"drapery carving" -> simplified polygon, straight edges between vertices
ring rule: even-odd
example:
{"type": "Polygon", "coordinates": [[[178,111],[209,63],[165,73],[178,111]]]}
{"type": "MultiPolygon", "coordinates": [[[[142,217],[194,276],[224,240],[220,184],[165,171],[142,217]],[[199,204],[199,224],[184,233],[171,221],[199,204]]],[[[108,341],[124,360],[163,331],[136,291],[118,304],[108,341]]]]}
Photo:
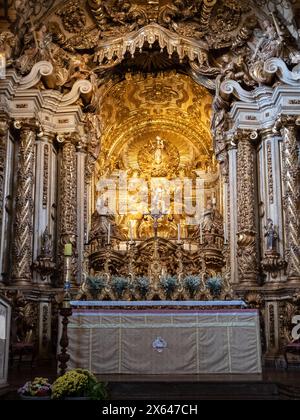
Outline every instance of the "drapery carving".
{"type": "Polygon", "coordinates": [[[61,243],[60,256],[63,256],[63,248],[66,243],[73,243],[72,271],[73,277],[75,277],[77,272],[76,247],[77,227],[77,192],[76,194],[77,185],[76,148],[77,136],[74,132],[69,134],[57,137],[62,146],[60,176],[60,241],[61,243]]]}
{"type": "Polygon", "coordinates": [[[253,133],[240,130],[237,135],[238,145],[238,167],[237,171],[238,193],[238,259],[239,279],[243,282],[256,284],[256,280],[258,271],[257,264],[258,259],[256,241],[256,224],[255,205],[256,201],[255,190],[255,169],[254,148],[252,143],[257,137],[257,133],[253,133]]]}
{"type": "Polygon", "coordinates": [[[12,278],[15,283],[22,284],[27,284],[31,282],[32,246],[33,224],[33,196],[34,178],[35,150],[36,126],[35,121],[30,120],[20,123],[15,123],[15,127],[20,129],[20,135],[18,159],[17,187],[16,194],[16,205],[14,231],[13,262],[13,271],[12,278]]]}
{"type": "Polygon", "coordinates": [[[288,264],[287,272],[289,281],[300,281],[300,214],[299,210],[300,190],[299,145],[297,139],[297,125],[300,125],[300,119],[295,117],[283,117],[281,120],[283,127],[282,131],[284,140],[284,156],[283,163],[285,191],[284,202],[284,206],[286,221],[286,236],[287,241],[286,256],[288,264]]]}
{"type": "Polygon", "coordinates": [[[3,212],[4,190],[5,174],[6,156],[6,147],[7,141],[8,127],[8,123],[6,119],[4,119],[0,118],[0,225],[3,218],[3,212]]]}

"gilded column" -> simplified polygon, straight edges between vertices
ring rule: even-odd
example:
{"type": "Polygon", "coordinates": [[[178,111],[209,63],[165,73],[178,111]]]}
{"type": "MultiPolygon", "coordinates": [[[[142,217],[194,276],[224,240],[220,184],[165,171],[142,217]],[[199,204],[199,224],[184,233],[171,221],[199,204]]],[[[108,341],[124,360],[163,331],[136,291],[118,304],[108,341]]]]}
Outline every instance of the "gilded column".
{"type": "Polygon", "coordinates": [[[27,285],[31,284],[32,278],[32,274],[31,270],[33,253],[33,212],[34,208],[33,201],[34,179],[36,126],[35,121],[30,120],[20,123],[15,123],[16,128],[20,129],[20,135],[18,157],[17,184],[16,193],[16,201],[14,230],[13,263],[12,280],[15,284],[22,285],[27,285]]]}
{"type": "Polygon", "coordinates": [[[237,174],[237,150],[236,146],[231,145],[228,150],[229,172],[229,203],[228,208],[229,212],[228,217],[229,245],[230,253],[231,279],[231,283],[237,283],[238,279],[237,264],[237,240],[236,242],[237,234],[237,174]]]}
{"type": "MultiPolygon", "coordinates": [[[[85,225],[86,215],[86,181],[85,177],[86,167],[86,161],[87,151],[84,143],[79,142],[77,146],[77,219],[78,223],[77,224],[78,229],[77,234],[77,241],[78,263],[78,267],[82,268],[84,263],[84,255],[85,233],[86,223],[85,225]]],[[[77,282],[80,284],[82,280],[82,274],[83,270],[79,268],[77,278],[77,282]]]]}
{"type": "Polygon", "coordinates": [[[3,233],[4,225],[4,204],[5,206],[4,199],[5,190],[6,168],[6,162],[8,134],[8,130],[9,124],[5,118],[0,118],[0,280],[1,278],[1,273],[3,273],[3,264],[4,242],[4,237],[3,233]]]}
{"type": "Polygon", "coordinates": [[[283,117],[281,120],[283,127],[282,131],[284,142],[284,157],[283,162],[285,194],[284,197],[284,207],[286,231],[286,258],[288,265],[287,269],[288,281],[299,283],[300,281],[300,210],[300,179],[299,156],[299,142],[297,138],[297,133],[300,123],[300,119],[295,117],[283,117]]]}
{"type": "Polygon", "coordinates": [[[260,180],[259,188],[261,213],[260,216],[261,223],[260,223],[262,259],[261,266],[265,273],[267,282],[277,282],[285,279],[284,271],[285,267],[285,262],[282,257],[284,254],[284,225],[283,220],[282,197],[281,151],[282,141],[280,134],[273,129],[265,129],[261,131],[261,143],[258,152],[260,180]]]}
{"type": "Polygon", "coordinates": [[[35,197],[34,202],[34,232],[33,245],[34,273],[33,277],[35,282],[45,286],[51,283],[50,277],[54,270],[54,257],[53,253],[54,247],[54,233],[52,223],[50,223],[51,207],[52,204],[49,198],[51,188],[56,189],[55,174],[51,167],[52,159],[52,151],[54,134],[50,133],[41,133],[37,136],[36,143],[35,197]]]}
{"type": "Polygon", "coordinates": [[[77,158],[76,153],[77,137],[75,133],[72,133],[67,135],[59,136],[58,140],[62,147],[60,159],[60,173],[59,177],[60,181],[60,196],[59,201],[60,207],[59,211],[60,219],[60,238],[61,248],[59,252],[61,258],[63,255],[64,244],[72,243],[73,247],[72,270],[72,278],[74,285],[77,274],[77,252],[76,248],[77,234],[77,158]]]}
{"type": "Polygon", "coordinates": [[[238,162],[237,169],[238,197],[237,195],[238,207],[238,265],[239,279],[240,283],[244,283],[249,286],[257,286],[258,266],[257,236],[256,221],[256,203],[257,205],[256,188],[255,153],[253,142],[257,137],[257,133],[240,130],[237,135],[238,144],[237,161],[238,162]]]}
{"type": "Polygon", "coordinates": [[[1,118],[0,121],[0,224],[2,224],[3,217],[4,195],[5,171],[6,161],[6,149],[8,132],[8,128],[9,126],[7,120],[1,118]]]}

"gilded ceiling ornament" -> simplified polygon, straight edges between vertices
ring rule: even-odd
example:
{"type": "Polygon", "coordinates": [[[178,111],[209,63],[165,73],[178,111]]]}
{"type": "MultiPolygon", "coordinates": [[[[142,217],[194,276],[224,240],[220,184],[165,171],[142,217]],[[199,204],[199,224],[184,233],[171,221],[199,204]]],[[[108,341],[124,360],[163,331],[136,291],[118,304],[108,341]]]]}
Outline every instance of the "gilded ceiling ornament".
{"type": "Polygon", "coordinates": [[[81,7],[79,2],[75,0],[76,1],[69,2],[63,7],[56,12],[56,13],[61,19],[65,30],[71,33],[78,32],[85,28],[86,22],[86,17],[85,12],[81,7]]]}

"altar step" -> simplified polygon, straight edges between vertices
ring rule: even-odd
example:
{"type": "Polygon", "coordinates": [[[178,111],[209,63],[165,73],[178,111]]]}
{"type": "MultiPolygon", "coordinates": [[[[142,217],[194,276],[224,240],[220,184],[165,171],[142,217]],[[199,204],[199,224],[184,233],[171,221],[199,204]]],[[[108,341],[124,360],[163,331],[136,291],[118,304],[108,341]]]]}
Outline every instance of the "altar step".
{"type": "Polygon", "coordinates": [[[295,398],[297,393],[289,387],[279,387],[276,383],[253,382],[203,382],[167,382],[163,381],[145,382],[137,382],[132,381],[128,382],[110,382],[109,387],[110,399],[115,400],[221,400],[274,400],[295,398]]]}

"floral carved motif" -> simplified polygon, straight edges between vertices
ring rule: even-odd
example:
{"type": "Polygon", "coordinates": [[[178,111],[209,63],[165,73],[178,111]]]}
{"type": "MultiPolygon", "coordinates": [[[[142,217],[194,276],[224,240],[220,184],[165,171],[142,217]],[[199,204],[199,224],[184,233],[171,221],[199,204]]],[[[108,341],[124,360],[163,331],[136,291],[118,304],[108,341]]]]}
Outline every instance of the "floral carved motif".
{"type": "Polygon", "coordinates": [[[274,202],[274,180],[273,176],[272,157],[272,147],[270,142],[268,142],[267,147],[267,158],[268,178],[268,187],[270,204],[273,204],[274,202]]]}
{"type": "Polygon", "coordinates": [[[64,7],[58,10],[56,14],[61,17],[64,29],[71,33],[76,33],[80,31],[85,28],[86,22],[86,17],[85,12],[80,6],[77,0],[69,3],[64,7]]]}

